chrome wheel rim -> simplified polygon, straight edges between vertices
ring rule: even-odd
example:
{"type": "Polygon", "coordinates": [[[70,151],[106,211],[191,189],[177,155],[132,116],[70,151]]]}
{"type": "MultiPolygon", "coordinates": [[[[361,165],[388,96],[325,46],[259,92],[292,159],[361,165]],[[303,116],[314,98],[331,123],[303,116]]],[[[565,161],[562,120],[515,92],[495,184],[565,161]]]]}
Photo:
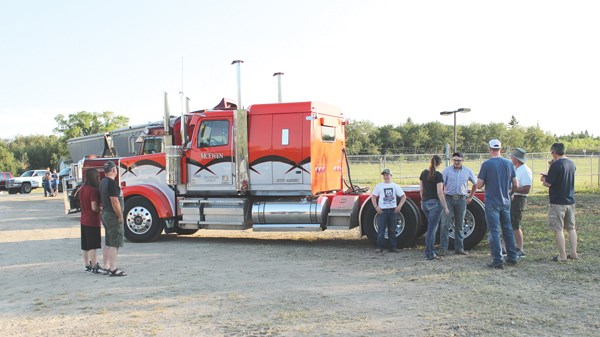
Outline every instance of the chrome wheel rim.
{"type": "Polygon", "coordinates": [[[153,219],[152,215],[149,210],[141,206],[137,206],[132,208],[128,213],[126,218],[126,222],[128,227],[133,233],[138,234],[143,234],[149,231],[153,223],[153,219]]]}

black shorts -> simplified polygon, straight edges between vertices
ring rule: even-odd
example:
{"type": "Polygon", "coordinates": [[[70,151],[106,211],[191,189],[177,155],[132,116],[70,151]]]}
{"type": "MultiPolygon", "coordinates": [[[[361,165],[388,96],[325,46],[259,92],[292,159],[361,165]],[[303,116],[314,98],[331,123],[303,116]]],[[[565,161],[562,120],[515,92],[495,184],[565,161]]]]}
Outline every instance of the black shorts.
{"type": "Polygon", "coordinates": [[[87,226],[81,225],[81,249],[86,251],[88,250],[101,249],[101,228],[97,227],[87,226]]]}
{"type": "Polygon", "coordinates": [[[511,204],[510,208],[511,222],[513,229],[516,230],[520,229],[521,225],[522,218],[523,212],[527,203],[527,197],[518,195],[514,195],[511,204]]]}

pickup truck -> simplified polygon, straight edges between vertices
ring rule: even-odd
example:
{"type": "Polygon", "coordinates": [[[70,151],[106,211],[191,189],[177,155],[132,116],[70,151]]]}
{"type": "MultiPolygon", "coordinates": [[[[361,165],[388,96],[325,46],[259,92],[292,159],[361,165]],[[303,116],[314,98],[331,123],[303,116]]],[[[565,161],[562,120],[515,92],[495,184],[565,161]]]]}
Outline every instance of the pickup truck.
{"type": "Polygon", "coordinates": [[[45,170],[28,170],[23,173],[20,177],[16,177],[8,180],[7,179],[6,188],[10,194],[15,194],[19,192],[23,194],[29,194],[34,188],[43,188],[42,182],[43,178],[47,171],[45,170]]]}
{"type": "Polygon", "coordinates": [[[8,172],[0,172],[0,191],[2,191],[6,190],[6,184],[8,180],[13,178],[13,177],[12,173],[8,172]]]}

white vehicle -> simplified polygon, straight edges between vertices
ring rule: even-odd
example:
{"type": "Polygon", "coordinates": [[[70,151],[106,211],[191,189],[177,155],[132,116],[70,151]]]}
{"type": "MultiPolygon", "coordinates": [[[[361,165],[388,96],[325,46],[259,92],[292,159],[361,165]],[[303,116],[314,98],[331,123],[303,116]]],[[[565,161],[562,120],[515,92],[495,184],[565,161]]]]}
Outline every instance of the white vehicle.
{"type": "Polygon", "coordinates": [[[19,192],[23,194],[28,194],[34,189],[38,188],[42,188],[43,184],[42,185],[43,178],[47,171],[45,170],[28,170],[19,177],[13,178],[7,181],[6,188],[9,192],[9,194],[15,194],[19,192]]]}

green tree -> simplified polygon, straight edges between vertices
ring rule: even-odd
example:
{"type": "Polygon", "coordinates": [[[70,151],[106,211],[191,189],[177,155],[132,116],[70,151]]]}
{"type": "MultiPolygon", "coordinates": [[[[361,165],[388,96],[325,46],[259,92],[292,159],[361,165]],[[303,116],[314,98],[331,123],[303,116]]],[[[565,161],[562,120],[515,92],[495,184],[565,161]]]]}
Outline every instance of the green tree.
{"type": "Polygon", "coordinates": [[[397,152],[392,150],[394,150],[402,146],[402,135],[396,127],[391,124],[387,124],[379,128],[378,137],[380,146],[382,153],[386,153],[386,151],[391,150],[397,152]]]}
{"type": "Polygon", "coordinates": [[[514,115],[512,115],[510,120],[508,124],[508,125],[510,128],[514,128],[518,126],[519,124],[519,123],[514,115]]]}
{"type": "Polygon", "coordinates": [[[28,169],[56,168],[60,158],[60,142],[58,137],[54,135],[49,136],[41,135],[33,135],[31,136],[18,136],[9,144],[9,148],[15,158],[20,162],[20,166],[16,173],[19,174],[28,169]]]}
{"type": "Polygon", "coordinates": [[[10,172],[16,175],[21,167],[20,163],[15,157],[13,153],[9,149],[9,145],[8,141],[4,140],[0,140],[0,171],[5,172],[10,172]]]}
{"type": "Polygon", "coordinates": [[[351,121],[346,127],[346,148],[348,154],[374,154],[378,153],[378,148],[380,143],[378,139],[378,129],[371,121],[351,121]]]}

